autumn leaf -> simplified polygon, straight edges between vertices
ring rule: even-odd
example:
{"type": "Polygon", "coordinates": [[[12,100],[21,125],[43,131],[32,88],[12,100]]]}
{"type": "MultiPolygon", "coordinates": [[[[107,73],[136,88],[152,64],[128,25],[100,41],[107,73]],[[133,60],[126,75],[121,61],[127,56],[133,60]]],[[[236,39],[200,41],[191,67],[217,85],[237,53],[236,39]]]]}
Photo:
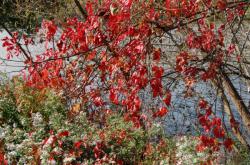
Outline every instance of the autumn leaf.
{"type": "Polygon", "coordinates": [[[71,112],[76,113],[78,113],[81,109],[81,104],[79,103],[75,104],[72,106],[71,112]]]}

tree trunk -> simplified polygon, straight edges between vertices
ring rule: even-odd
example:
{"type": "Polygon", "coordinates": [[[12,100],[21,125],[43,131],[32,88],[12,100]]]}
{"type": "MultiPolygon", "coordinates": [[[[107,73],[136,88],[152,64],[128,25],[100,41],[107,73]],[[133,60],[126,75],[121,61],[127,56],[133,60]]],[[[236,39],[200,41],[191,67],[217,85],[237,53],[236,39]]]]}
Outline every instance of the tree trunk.
{"type": "Polygon", "coordinates": [[[243,101],[241,97],[236,89],[227,75],[222,71],[221,72],[221,77],[223,86],[228,94],[231,98],[239,113],[242,119],[243,123],[246,127],[249,133],[250,129],[250,113],[247,108],[247,107],[243,101]]]}
{"type": "MultiPolygon", "coordinates": [[[[232,112],[232,110],[230,106],[230,104],[222,88],[218,82],[219,81],[213,81],[212,83],[215,87],[219,88],[219,94],[221,97],[224,110],[228,115],[229,117],[234,118],[234,116],[232,112]]],[[[246,145],[249,147],[250,147],[250,144],[246,141],[244,136],[240,130],[234,127],[232,127],[232,131],[241,144],[246,145]]]]}
{"type": "MultiPolygon", "coordinates": [[[[234,127],[232,127],[232,130],[234,134],[240,142],[244,145],[250,146],[250,144],[246,141],[246,137],[245,139],[241,131],[238,129],[234,127]]],[[[224,93],[222,94],[222,98],[223,106],[225,111],[229,116],[233,117],[231,108],[229,102],[224,93]]]]}

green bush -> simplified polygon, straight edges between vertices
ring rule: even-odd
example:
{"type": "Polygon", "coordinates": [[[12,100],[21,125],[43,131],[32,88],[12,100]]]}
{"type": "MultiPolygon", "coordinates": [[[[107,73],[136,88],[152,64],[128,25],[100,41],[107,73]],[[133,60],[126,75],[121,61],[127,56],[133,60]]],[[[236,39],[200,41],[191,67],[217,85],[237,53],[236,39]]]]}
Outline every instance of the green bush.
{"type": "Polygon", "coordinates": [[[88,163],[116,163],[122,162],[126,164],[135,164],[139,162],[146,164],[150,164],[169,157],[172,145],[166,145],[171,142],[163,137],[163,130],[157,125],[153,125],[147,129],[139,128],[135,128],[132,122],[125,121],[121,114],[112,112],[106,115],[106,119],[104,123],[100,123],[91,121],[82,110],[78,109],[77,114],[72,115],[71,111],[60,97],[50,90],[46,90],[40,91],[26,86],[20,78],[16,77],[10,80],[3,81],[0,88],[1,92],[0,100],[1,122],[1,140],[4,145],[4,151],[6,159],[11,163],[18,164],[28,164],[40,162],[43,164],[54,161],[60,164],[63,163],[83,162],[88,163]]]}

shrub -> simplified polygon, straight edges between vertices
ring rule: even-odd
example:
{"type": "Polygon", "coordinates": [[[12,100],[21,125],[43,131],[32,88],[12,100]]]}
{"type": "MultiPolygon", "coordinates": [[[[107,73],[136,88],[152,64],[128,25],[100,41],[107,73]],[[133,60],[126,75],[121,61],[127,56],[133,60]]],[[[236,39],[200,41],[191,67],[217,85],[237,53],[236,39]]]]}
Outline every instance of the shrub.
{"type": "Polygon", "coordinates": [[[115,112],[107,111],[106,117],[103,123],[90,121],[84,112],[79,110],[76,114],[72,115],[66,105],[61,98],[50,90],[45,89],[41,91],[26,86],[21,79],[16,77],[9,81],[2,82],[1,87],[0,107],[1,113],[1,140],[3,144],[3,151],[9,163],[20,164],[40,163],[44,164],[56,162],[60,164],[63,163],[114,163],[135,164],[139,162],[150,163],[160,161],[169,157],[171,149],[174,145],[170,145],[170,140],[164,138],[162,129],[156,123],[146,129],[134,127],[134,123],[130,121],[126,121],[118,111],[115,112]]]}

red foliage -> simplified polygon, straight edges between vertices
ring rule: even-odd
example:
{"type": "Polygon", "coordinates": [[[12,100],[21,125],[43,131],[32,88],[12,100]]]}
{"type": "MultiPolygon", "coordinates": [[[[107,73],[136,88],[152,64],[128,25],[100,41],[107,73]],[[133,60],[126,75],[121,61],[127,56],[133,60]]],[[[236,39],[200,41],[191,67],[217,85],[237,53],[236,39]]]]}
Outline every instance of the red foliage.
{"type": "Polygon", "coordinates": [[[58,135],[58,137],[70,136],[68,135],[70,135],[69,131],[62,131],[64,132],[60,132],[58,135]]]}
{"type": "Polygon", "coordinates": [[[223,143],[227,150],[228,149],[230,152],[232,149],[233,143],[232,139],[228,138],[226,139],[225,139],[224,143],[223,143]]]}
{"type": "Polygon", "coordinates": [[[168,106],[170,106],[171,102],[171,98],[172,96],[170,91],[168,91],[167,90],[166,95],[163,101],[164,101],[164,103],[168,106]]]}
{"type": "MultiPolygon", "coordinates": [[[[123,0],[115,1],[105,0],[99,2],[100,4],[89,1],[85,4],[86,14],[85,19],[69,18],[65,23],[58,25],[54,21],[44,20],[42,24],[42,29],[46,38],[45,51],[41,53],[26,59],[24,64],[27,68],[26,79],[27,84],[40,89],[51,88],[59,92],[66,93],[71,100],[77,100],[86,106],[87,110],[93,111],[92,105],[95,105],[96,111],[90,114],[100,113],[105,106],[123,111],[124,118],[128,121],[133,121],[135,127],[140,127],[143,122],[143,111],[147,111],[152,117],[165,117],[169,110],[165,107],[161,107],[157,112],[148,111],[146,103],[139,97],[141,92],[146,90],[148,86],[152,88],[148,91],[153,94],[151,100],[161,99],[167,106],[171,106],[171,89],[164,93],[166,87],[163,78],[168,71],[161,62],[162,57],[165,52],[153,43],[152,38],[162,37],[173,29],[179,30],[183,29],[189,33],[185,40],[186,49],[182,49],[176,56],[175,67],[171,68],[185,84],[189,91],[195,82],[213,80],[218,75],[218,71],[225,58],[234,53],[235,46],[231,45],[224,50],[224,31],[226,24],[218,25],[210,22],[205,18],[210,17],[210,11],[224,14],[229,23],[237,16],[244,14],[244,4],[240,4],[234,9],[231,5],[229,9],[227,0],[218,0],[214,2],[210,0],[201,1],[193,0],[166,0],[163,9],[159,12],[159,7],[154,5],[155,1],[143,1],[123,0]],[[198,22],[198,29],[194,30],[184,23],[198,22]],[[191,49],[206,55],[204,58],[191,52],[191,49]],[[52,42],[56,42],[53,48],[49,46],[52,42]],[[237,15],[233,15],[236,10],[237,15]]],[[[221,120],[212,114],[212,109],[203,98],[198,104],[199,108],[198,121],[208,135],[209,132],[211,136],[201,136],[201,145],[198,150],[202,150],[205,147],[211,147],[216,151],[218,146],[216,140],[226,137],[221,124],[221,120]]],[[[18,41],[18,34],[14,33],[12,37],[3,38],[3,45],[8,50],[8,58],[20,55],[22,51],[18,41]]],[[[102,144],[97,143],[94,149],[96,159],[102,154],[102,144]]],[[[69,131],[58,133],[58,137],[69,137],[69,131]]],[[[229,150],[233,142],[227,139],[224,144],[229,150]]],[[[27,37],[23,36],[26,45],[33,44],[27,37]]],[[[78,148],[81,146],[81,142],[77,142],[74,147],[78,148]]],[[[121,132],[120,137],[125,138],[126,132],[121,132]]],[[[231,120],[232,127],[236,127],[236,122],[231,120]]],[[[58,138],[54,137],[52,145],[58,138]]]]}
{"type": "Polygon", "coordinates": [[[3,165],[8,165],[8,161],[5,159],[4,154],[5,153],[0,152],[0,163],[3,165]]]}
{"type": "Polygon", "coordinates": [[[153,114],[154,117],[161,117],[165,116],[168,112],[168,109],[164,107],[161,107],[158,111],[153,114]]]}
{"type": "Polygon", "coordinates": [[[217,6],[219,10],[225,10],[227,3],[227,1],[225,0],[218,0],[217,2],[217,6]]]}
{"type": "Polygon", "coordinates": [[[42,26],[44,30],[45,28],[46,32],[46,38],[49,40],[51,40],[54,36],[57,30],[57,27],[53,21],[44,20],[42,26]]]}

